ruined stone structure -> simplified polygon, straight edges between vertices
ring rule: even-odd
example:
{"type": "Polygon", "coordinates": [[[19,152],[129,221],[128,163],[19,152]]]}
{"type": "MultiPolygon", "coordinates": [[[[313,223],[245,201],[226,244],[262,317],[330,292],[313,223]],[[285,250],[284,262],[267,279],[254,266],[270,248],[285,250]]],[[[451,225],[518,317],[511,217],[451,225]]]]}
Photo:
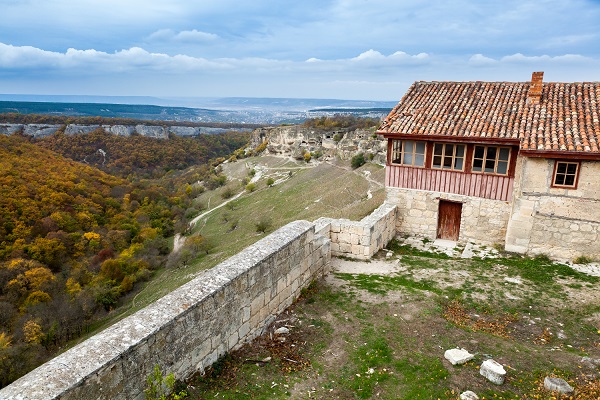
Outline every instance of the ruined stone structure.
{"type": "Polygon", "coordinates": [[[395,233],[389,222],[395,220],[396,206],[384,205],[358,223],[345,220],[320,219],[316,224],[305,221],[292,222],[150,305],[53,359],[0,391],[0,398],[4,400],[81,399],[143,399],[146,379],[157,364],[165,374],[173,373],[180,380],[208,367],[220,357],[262,333],[276,315],[292,304],[304,287],[328,272],[333,247],[337,248],[336,252],[363,258],[383,248],[395,233]],[[355,244],[346,247],[346,239],[355,244]]]}
{"type": "Polygon", "coordinates": [[[543,73],[535,72],[530,82],[415,82],[377,130],[388,142],[386,169],[387,201],[399,206],[396,228],[399,233],[465,242],[471,241],[487,244],[500,244],[510,251],[532,254],[545,254],[560,259],[571,259],[582,256],[600,259],[600,83],[543,83],[543,73]]]}

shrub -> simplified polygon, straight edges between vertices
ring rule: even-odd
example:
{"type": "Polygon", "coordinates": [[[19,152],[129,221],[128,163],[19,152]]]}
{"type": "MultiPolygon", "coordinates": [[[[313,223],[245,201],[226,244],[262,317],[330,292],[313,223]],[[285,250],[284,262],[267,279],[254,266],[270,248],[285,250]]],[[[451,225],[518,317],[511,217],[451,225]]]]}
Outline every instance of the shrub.
{"type": "Polygon", "coordinates": [[[252,192],[256,189],[256,185],[253,183],[248,183],[246,186],[246,191],[251,192],[252,192]]]}
{"type": "Polygon", "coordinates": [[[303,157],[305,162],[310,162],[311,158],[312,158],[310,153],[309,152],[305,152],[307,153],[304,153],[303,157]]]}
{"type": "Polygon", "coordinates": [[[221,193],[221,197],[224,199],[228,199],[234,196],[235,193],[234,192],[232,188],[228,187],[221,193]]]}
{"type": "Polygon", "coordinates": [[[172,372],[164,377],[159,366],[155,365],[153,372],[147,377],[146,382],[147,384],[144,392],[146,400],[165,400],[169,398],[178,399],[184,399],[188,397],[188,393],[184,390],[174,393],[175,391],[176,381],[172,372]]]}
{"type": "Polygon", "coordinates": [[[269,141],[265,140],[259,146],[258,145],[254,151],[254,154],[257,155],[261,153],[267,148],[268,142],[269,141]]]}
{"type": "Polygon", "coordinates": [[[266,182],[267,186],[269,186],[269,187],[274,185],[275,182],[273,178],[269,177],[271,178],[268,178],[266,182]]]}
{"type": "Polygon", "coordinates": [[[272,224],[272,223],[271,219],[267,216],[263,215],[255,224],[256,232],[260,233],[264,233],[268,230],[269,230],[272,224]]]}
{"type": "Polygon", "coordinates": [[[586,256],[580,256],[576,258],[573,261],[574,264],[588,264],[594,261],[590,258],[586,256]]]}
{"type": "Polygon", "coordinates": [[[357,154],[351,159],[351,164],[352,168],[356,169],[365,164],[364,154],[362,152],[357,154]]]}

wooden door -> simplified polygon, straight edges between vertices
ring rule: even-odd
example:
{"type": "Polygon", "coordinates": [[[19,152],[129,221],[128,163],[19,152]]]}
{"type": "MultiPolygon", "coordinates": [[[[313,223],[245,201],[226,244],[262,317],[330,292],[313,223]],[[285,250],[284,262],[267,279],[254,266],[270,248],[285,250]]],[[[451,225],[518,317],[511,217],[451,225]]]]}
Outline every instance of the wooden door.
{"type": "Polygon", "coordinates": [[[449,201],[440,200],[439,205],[437,238],[455,241],[457,241],[459,237],[462,207],[462,203],[451,202],[449,201]]]}

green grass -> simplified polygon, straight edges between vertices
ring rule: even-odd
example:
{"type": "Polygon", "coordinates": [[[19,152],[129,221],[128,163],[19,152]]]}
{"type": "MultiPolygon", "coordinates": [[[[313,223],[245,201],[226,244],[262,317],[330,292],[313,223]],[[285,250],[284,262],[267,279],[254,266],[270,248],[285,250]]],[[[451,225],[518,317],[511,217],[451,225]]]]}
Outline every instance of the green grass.
{"type": "Polygon", "coordinates": [[[359,289],[367,291],[374,294],[384,295],[393,290],[398,290],[401,288],[413,290],[428,291],[440,294],[442,291],[437,287],[433,281],[425,280],[416,281],[412,279],[408,275],[394,276],[369,275],[359,274],[335,273],[336,277],[347,281],[353,286],[359,289]]]}
{"type": "MultiPolygon", "coordinates": [[[[227,164],[223,168],[233,177],[227,185],[244,194],[241,197],[214,211],[199,221],[193,230],[193,234],[200,234],[209,239],[214,246],[208,255],[199,254],[187,265],[171,269],[162,268],[156,271],[150,281],[142,283],[143,287],[137,294],[129,298],[116,310],[106,318],[94,324],[87,335],[72,343],[74,345],[152,303],[192,279],[201,271],[211,268],[289,222],[301,219],[312,221],[320,217],[360,219],[382,204],[385,198],[384,188],[373,191],[373,198],[366,200],[366,194],[370,183],[360,174],[364,170],[371,170],[371,178],[383,181],[383,168],[368,163],[354,172],[327,164],[322,164],[314,168],[285,159],[273,157],[254,157],[227,164]],[[246,193],[240,182],[257,163],[265,164],[274,169],[266,172],[253,193],[246,193]],[[270,174],[289,171],[293,174],[286,182],[269,188],[265,183],[270,174]],[[263,233],[256,233],[256,224],[264,214],[271,218],[271,228],[263,233]],[[238,220],[237,226],[231,231],[232,220],[238,220]]],[[[205,191],[196,201],[212,209],[226,201],[222,196],[227,187],[222,187],[212,191],[205,191]]],[[[342,166],[349,166],[349,162],[337,162],[342,166]]]]}

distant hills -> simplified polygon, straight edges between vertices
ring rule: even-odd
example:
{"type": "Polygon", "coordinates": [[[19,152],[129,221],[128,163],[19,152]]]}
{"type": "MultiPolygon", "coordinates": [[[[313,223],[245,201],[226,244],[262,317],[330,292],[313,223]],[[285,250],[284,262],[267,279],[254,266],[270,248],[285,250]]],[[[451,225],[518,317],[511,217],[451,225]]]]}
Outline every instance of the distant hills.
{"type": "Polygon", "coordinates": [[[22,95],[0,94],[0,113],[17,112],[15,113],[78,116],[97,116],[113,118],[127,118],[147,120],[163,120],[201,122],[216,122],[264,124],[301,123],[304,119],[336,114],[348,114],[367,117],[379,117],[387,115],[396,102],[325,99],[263,98],[232,97],[224,98],[162,98],[143,96],[106,96],[22,95]]]}

